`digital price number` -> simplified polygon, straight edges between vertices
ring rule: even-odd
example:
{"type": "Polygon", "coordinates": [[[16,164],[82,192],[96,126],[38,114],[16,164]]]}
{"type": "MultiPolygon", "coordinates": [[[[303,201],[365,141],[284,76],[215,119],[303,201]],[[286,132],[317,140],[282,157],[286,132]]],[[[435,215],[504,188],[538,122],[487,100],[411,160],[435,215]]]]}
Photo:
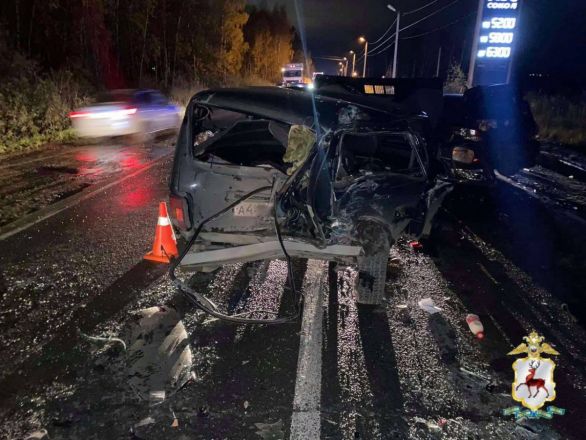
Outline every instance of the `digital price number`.
{"type": "Polygon", "coordinates": [[[509,77],[514,46],[519,38],[517,33],[519,24],[519,16],[522,0],[482,0],[479,6],[481,8],[476,37],[477,46],[473,60],[473,74],[472,85],[485,85],[506,83],[509,77]]]}
{"type": "Polygon", "coordinates": [[[488,0],[485,6],[485,13],[481,25],[481,30],[479,38],[479,45],[477,57],[481,59],[506,59],[510,57],[512,52],[512,44],[514,40],[517,18],[509,15],[504,16],[502,11],[516,11],[518,8],[518,0],[488,0]]]}

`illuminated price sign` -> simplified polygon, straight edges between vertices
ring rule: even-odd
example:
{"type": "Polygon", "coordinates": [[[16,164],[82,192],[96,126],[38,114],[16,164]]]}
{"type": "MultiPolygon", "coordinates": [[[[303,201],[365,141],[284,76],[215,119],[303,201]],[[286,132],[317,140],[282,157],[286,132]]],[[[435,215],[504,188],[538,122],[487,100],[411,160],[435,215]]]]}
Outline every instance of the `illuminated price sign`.
{"type": "Polygon", "coordinates": [[[477,37],[478,44],[475,55],[474,78],[474,85],[486,85],[506,82],[510,65],[510,61],[513,51],[513,47],[516,37],[520,0],[485,0],[482,5],[482,16],[477,37]]]}

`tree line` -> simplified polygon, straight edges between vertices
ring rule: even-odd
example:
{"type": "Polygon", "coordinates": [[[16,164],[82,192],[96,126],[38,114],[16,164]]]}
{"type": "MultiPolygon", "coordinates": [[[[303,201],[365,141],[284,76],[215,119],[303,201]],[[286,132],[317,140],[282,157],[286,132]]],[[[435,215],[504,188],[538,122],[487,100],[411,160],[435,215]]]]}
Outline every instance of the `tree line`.
{"type": "Polygon", "coordinates": [[[279,80],[281,66],[294,58],[301,59],[299,40],[283,6],[277,6],[271,9],[247,5],[244,0],[3,0],[0,4],[0,38],[4,39],[4,49],[32,60],[43,70],[73,69],[83,72],[92,82],[110,88],[153,85],[169,90],[178,79],[210,85],[229,83],[241,78],[252,78],[273,83],[279,80]]]}
{"type": "Polygon", "coordinates": [[[282,64],[292,61],[300,62],[304,60],[297,33],[291,24],[283,7],[255,7],[242,0],[1,0],[0,5],[0,133],[0,154],[40,146],[47,142],[62,142],[73,136],[67,116],[68,112],[91,101],[101,89],[145,87],[159,88],[168,93],[174,101],[184,105],[196,90],[208,86],[254,84],[273,84],[280,80],[282,64]]]}

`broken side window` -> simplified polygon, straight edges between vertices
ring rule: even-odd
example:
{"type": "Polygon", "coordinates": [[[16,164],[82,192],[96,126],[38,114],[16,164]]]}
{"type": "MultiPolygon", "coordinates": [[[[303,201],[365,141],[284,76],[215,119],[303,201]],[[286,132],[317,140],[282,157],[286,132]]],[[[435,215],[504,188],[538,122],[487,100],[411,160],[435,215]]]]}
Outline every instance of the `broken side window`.
{"type": "Polygon", "coordinates": [[[339,150],[338,180],[344,180],[349,177],[356,177],[367,174],[384,173],[405,174],[422,177],[425,175],[421,161],[416,150],[412,144],[408,135],[403,133],[395,133],[381,132],[379,133],[345,133],[341,138],[339,150]]]}
{"type": "Polygon", "coordinates": [[[246,166],[270,166],[285,172],[287,167],[283,159],[286,150],[288,126],[272,121],[257,119],[249,115],[220,109],[211,109],[207,115],[197,118],[194,130],[194,155],[200,160],[212,160],[218,158],[235,165],[246,166]]]}

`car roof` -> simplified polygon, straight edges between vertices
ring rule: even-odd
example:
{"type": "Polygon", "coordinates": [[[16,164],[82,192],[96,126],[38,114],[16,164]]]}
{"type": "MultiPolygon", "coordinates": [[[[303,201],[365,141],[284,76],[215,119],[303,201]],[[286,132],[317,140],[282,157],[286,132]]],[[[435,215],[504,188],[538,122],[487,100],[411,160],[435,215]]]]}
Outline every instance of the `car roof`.
{"type": "Polygon", "coordinates": [[[339,110],[350,105],[357,107],[374,118],[394,116],[404,118],[398,108],[392,109],[378,105],[367,105],[357,102],[351,97],[335,98],[298,90],[276,87],[244,87],[242,88],[223,88],[206,90],[197,94],[192,98],[195,102],[232,111],[251,114],[261,117],[291,124],[313,125],[314,114],[317,114],[320,126],[328,128],[337,124],[339,110]]]}

